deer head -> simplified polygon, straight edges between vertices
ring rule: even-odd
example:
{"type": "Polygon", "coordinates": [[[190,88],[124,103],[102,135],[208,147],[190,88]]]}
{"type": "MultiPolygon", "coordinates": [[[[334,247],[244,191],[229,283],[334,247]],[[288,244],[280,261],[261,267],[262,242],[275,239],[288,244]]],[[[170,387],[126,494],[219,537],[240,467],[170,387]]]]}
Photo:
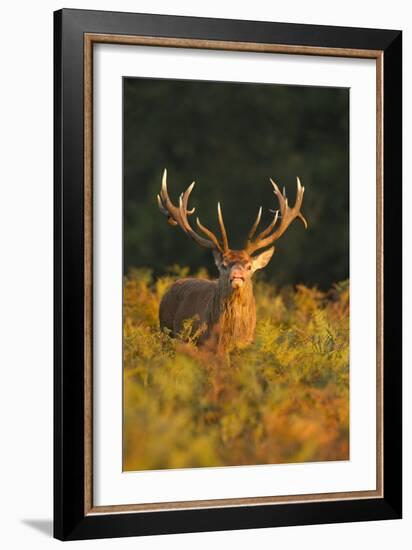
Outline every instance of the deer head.
{"type": "Polygon", "coordinates": [[[165,215],[172,226],[180,226],[185,233],[201,246],[211,249],[220,275],[219,281],[232,291],[239,291],[250,281],[255,271],[264,268],[270,260],[275,250],[274,242],[282,236],[293,221],[298,217],[307,228],[307,223],[301,212],[304,190],[298,177],[297,181],[297,195],[294,207],[289,207],[285,189],[282,194],[275,182],[270,179],[275,194],[279,203],[279,209],[270,211],[274,214],[271,223],[255,237],[262,213],[262,206],[259,210],[257,216],[249,233],[243,250],[230,249],[221,208],[219,201],[217,207],[217,213],[221,236],[220,239],[196,218],[197,228],[204,234],[201,235],[193,229],[188,219],[196,210],[188,208],[188,200],[196,182],[194,182],[180,195],[178,206],[174,205],[170,199],[167,187],[167,171],[164,169],[161,190],[157,198],[159,209],[165,215]],[[266,248],[268,249],[258,254],[254,254],[259,250],[266,248]]]}

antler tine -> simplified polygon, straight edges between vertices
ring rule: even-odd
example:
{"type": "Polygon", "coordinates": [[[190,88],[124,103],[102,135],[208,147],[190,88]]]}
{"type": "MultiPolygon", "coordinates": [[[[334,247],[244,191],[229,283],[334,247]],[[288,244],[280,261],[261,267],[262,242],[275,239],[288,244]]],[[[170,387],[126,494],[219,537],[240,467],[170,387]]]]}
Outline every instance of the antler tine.
{"type": "Polygon", "coordinates": [[[295,204],[292,208],[289,207],[285,189],[281,192],[276,183],[270,178],[273,189],[279,203],[279,209],[274,212],[274,218],[267,228],[258,235],[254,242],[248,242],[247,249],[249,253],[251,253],[259,249],[264,248],[272,244],[284,233],[295,218],[299,218],[307,229],[307,222],[300,210],[303,202],[304,187],[302,186],[299,178],[297,178],[297,192],[295,204]],[[277,229],[272,233],[270,232],[274,229],[279,217],[279,211],[280,211],[281,222],[277,229]]]}
{"type": "Polygon", "coordinates": [[[168,217],[168,220],[171,225],[179,225],[183,230],[187,234],[202,246],[212,249],[216,248],[222,252],[223,252],[221,245],[215,235],[210,231],[208,235],[211,240],[206,239],[195,232],[188,221],[188,216],[195,212],[195,208],[188,210],[188,200],[196,182],[194,182],[179,196],[179,207],[175,206],[170,199],[167,188],[167,170],[165,169],[163,173],[161,191],[157,198],[158,205],[161,212],[168,217]]]}
{"type": "Polygon", "coordinates": [[[247,242],[250,242],[252,239],[256,231],[261,219],[262,211],[262,206],[260,206],[257,216],[253,225],[248,235],[247,242]]]}
{"type": "Polygon", "coordinates": [[[221,233],[224,251],[228,251],[229,250],[228,239],[223,219],[220,202],[219,201],[217,205],[218,219],[221,233]]]}
{"type": "Polygon", "coordinates": [[[275,226],[278,220],[279,214],[279,210],[275,210],[277,211],[273,211],[274,215],[274,216],[271,223],[257,236],[256,241],[258,241],[269,235],[272,230],[275,226]]]}
{"type": "Polygon", "coordinates": [[[223,253],[225,251],[224,250],[214,233],[201,223],[198,217],[196,219],[196,223],[200,230],[207,236],[208,236],[218,250],[223,253]]]}
{"type": "Polygon", "coordinates": [[[273,187],[275,195],[277,196],[279,203],[281,213],[281,217],[283,217],[284,212],[288,206],[288,199],[287,199],[285,187],[283,187],[283,194],[280,190],[276,183],[270,177],[270,181],[273,187]]]}
{"type": "Polygon", "coordinates": [[[196,220],[197,224],[202,230],[211,240],[208,240],[197,234],[194,230],[190,225],[187,219],[183,194],[179,198],[179,205],[183,223],[182,227],[186,233],[194,239],[199,244],[208,248],[216,248],[222,252],[222,248],[218,240],[214,234],[205,227],[201,225],[198,218],[196,220]]]}
{"type": "MultiPolygon", "coordinates": [[[[274,211],[270,211],[274,213],[274,216],[271,222],[262,232],[257,235],[256,242],[257,242],[267,236],[272,230],[276,224],[278,219],[279,214],[279,210],[274,211]]],[[[252,250],[253,246],[252,238],[257,228],[261,215],[262,211],[262,207],[260,207],[259,213],[254,225],[248,236],[247,243],[247,248],[252,250]]],[[[270,178],[270,181],[273,187],[276,194],[278,193],[281,198],[280,200],[283,200],[283,195],[281,194],[279,189],[275,182],[270,178]]]]}
{"type": "Polygon", "coordinates": [[[176,221],[178,212],[170,200],[168,193],[167,186],[167,173],[166,168],[163,173],[162,180],[162,184],[160,194],[157,195],[157,201],[159,209],[167,218],[170,225],[175,226],[179,223],[176,221]]]}
{"type": "Polygon", "coordinates": [[[298,211],[298,216],[301,220],[303,223],[305,227],[306,230],[308,225],[306,220],[300,211],[300,209],[302,205],[303,200],[303,196],[305,189],[302,185],[299,177],[297,177],[297,190],[298,188],[297,195],[296,203],[295,207],[298,211]]]}
{"type": "MultiPolygon", "coordinates": [[[[192,182],[192,183],[186,190],[183,194],[181,194],[184,211],[187,215],[191,215],[195,212],[195,208],[192,208],[190,211],[187,207],[188,201],[191,193],[195,185],[195,181],[192,182]]],[[[179,204],[179,208],[180,210],[180,206],[179,204]]]]}
{"type": "Polygon", "coordinates": [[[159,194],[157,194],[157,201],[159,209],[163,215],[164,214],[165,216],[169,216],[169,214],[165,207],[164,208],[162,200],[159,194]]]}

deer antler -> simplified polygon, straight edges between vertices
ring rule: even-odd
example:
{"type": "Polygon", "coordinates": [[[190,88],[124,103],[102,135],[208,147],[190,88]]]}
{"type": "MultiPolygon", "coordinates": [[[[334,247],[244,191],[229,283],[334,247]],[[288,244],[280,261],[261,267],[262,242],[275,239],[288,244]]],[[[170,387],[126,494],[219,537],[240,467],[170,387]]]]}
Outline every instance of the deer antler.
{"type": "Polygon", "coordinates": [[[246,251],[250,254],[259,249],[267,247],[277,240],[287,229],[292,222],[297,218],[301,219],[306,229],[307,227],[307,222],[300,210],[302,205],[304,190],[298,177],[297,180],[297,194],[295,204],[291,209],[288,205],[288,198],[287,200],[285,189],[281,192],[275,182],[270,178],[274,193],[277,197],[280,209],[275,211],[271,210],[274,214],[273,221],[257,236],[255,240],[252,240],[261,218],[262,208],[260,207],[257,217],[248,236],[246,244],[246,251]],[[279,217],[279,211],[280,215],[281,223],[275,231],[271,233],[275,227],[279,217]]]}
{"type": "Polygon", "coordinates": [[[179,207],[175,206],[170,199],[167,188],[167,170],[165,169],[163,173],[161,191],[157,196],[157,200],[160,211],[167,217],[170,224],[175,226],[179,225],[183,230],[187,234],[200,245],[212,249],[217,249],[223,254],[229,250],[227,235],[223,220],[220,204],[218,202],[218,219],[222,237],[222,245],[213,232],[201,224],[199,218],[196,219],[197,227],[209,238],[207,239],[198,234],[191,226],[187,218],[195,212],[195,208],[188,210],[188,200],[196,182],[194,182],[179,196],[179,207]]]}

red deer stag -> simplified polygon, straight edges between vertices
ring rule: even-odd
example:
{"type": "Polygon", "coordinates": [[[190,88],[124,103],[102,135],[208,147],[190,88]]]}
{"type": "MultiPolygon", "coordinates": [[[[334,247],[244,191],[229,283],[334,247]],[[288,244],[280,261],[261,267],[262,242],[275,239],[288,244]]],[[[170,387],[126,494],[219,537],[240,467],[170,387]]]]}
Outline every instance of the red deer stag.
{"type": "Polygon", "coordinates": [[[295,205],[290,208],[284,189],[282,194],[272,179],[270,180],[279,203],[279,210],[271,211],[274,215],[270,224],[254,238],[262,213],[262,206],[248,235],[244,249],[234,250],[230,248],[219,202],[217,206],[218,219],[221,235],[220,240],[196,218],[197,226],[204,236],[195,231],[187,219],[196,210],[188,208],[189,197],[195,185],[195,181],[180,195],[178,206],[174,205],[170,199],[167,187],[167,173],[164,169],[161,191],[157,198],[159,209],[165,215],[172,226],[178,226],[199,245],[211,249],[219,272],[219,278],[213,281],[193,278],[180,279],[173,284],[164,295],[159,308],[160,327],[169,329],[174,336],[183,329],[183,322],[188,319],[194,319],[193,328],[202,332],[198,344],[206,343],[220,353],[247,346],[253,341],[256,321],[256,313],[252,282],[252,275],[256,270],[264,268],[270,260],[275,250],[274,245],[257,255],[251,255],[258,250],[269,247],[282,235],[296,218],[300,218],[306,229],[307,223],[300,210],[302,205],[304,189],[297,177],[297,195],[295,205]]]}

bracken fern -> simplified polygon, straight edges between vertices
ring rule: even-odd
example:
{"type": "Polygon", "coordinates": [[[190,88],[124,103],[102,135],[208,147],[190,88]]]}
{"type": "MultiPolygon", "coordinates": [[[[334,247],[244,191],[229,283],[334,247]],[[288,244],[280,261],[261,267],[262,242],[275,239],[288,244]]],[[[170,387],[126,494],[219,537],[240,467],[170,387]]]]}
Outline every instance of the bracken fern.
{"type": "Polygon", "coordinates": [[[190,319],[186,323],[179,338],[173,339],[158,328],[158,308],[161,297],[172,282],[188,274],[189,269],[173,266],[166,276],[154,280],[149,270],[133,270],[124,280],[124,469],[129,470],[200,467],[335,460],[347,460],[349,456],[349,285],[347,281],[337,283],[328,293],[302,286],[278,289],[266,282],[256,282],[255,287],[257,322],[254,344],[248,348],[220,357],[207,350],[195,347],[199,332],[193,331],[190,319]]]}

